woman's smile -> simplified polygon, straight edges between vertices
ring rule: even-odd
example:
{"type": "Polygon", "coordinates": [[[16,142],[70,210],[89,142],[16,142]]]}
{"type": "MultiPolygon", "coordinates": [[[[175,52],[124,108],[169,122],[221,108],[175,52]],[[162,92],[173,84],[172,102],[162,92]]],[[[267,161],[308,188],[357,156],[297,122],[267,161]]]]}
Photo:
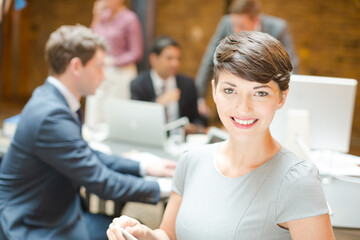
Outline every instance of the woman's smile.
{"type": "Polygon", "coordinates": [[[247,129],[251,128],[257,124],[258,120],[257,118],[244,118],[232,117],[234,116],[230,117],[232,121],[235,126],[236,127],[242,129],[247,129]]]}

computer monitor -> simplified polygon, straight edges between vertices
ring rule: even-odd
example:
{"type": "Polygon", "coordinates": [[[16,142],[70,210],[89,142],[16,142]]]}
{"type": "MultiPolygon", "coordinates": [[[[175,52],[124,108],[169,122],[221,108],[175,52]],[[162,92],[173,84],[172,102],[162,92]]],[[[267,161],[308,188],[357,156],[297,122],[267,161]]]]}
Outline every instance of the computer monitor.
{"type": "Polygon", "coordinates": [[[291,78],[288,96],[283,108],[277,111],[270,128],[273,137],[279,141],[284,147],[294,145],[294,138],[289,138],[287,133],[297,134],[306,140],[308,134],[307,146],[312,150],[329,150],[347,153],[349,149],[355,100],[356,94],[357,81],[353,79],[325,77],[298,75],[292,75],[291,78]]]}

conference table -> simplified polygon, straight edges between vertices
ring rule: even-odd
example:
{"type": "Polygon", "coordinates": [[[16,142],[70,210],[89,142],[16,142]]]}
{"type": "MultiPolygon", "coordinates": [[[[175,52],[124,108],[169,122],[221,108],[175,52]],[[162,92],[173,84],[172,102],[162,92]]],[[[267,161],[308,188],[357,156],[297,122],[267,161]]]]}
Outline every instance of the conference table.
{"type": "MultiPolygon", "coordinates": [[[[143,158],[145,157],[156,158],[163,158],[177,161],[178,157],[184,150],[188,148],[187,144],[170,143],[165,147],[159,147],[119,141],[109,140],[96,141],[88,135],[83,137],[88,141],[90,146],[95,149],[107,153],[131,158],[139,156],[143,158]]],[[[162,216],[167,199],[163,199],[158,205],[147,204],[118,202],[110,200],[103,200],[94,194],[87,192],[85,188],[82,187],[79,191],[91,213],[99,213],[111,216],[118,216],[125,210],[127,214],[130,211],[140,213],[139,216],[133,216],[138,218],[145,217],[143,218],[152,217],[150,222],[142,221],[150,226],[157,227],[162,216]],[[133,211],[135,207],[136,211],[133,211]]],[[[8,137],[0,134],[0,153],[5,153],[10,145],[11,139],[8,137]]],[[[150,179],[152,177],[145,177],[150,179]]]]}
{"type": "MultiPolygon", "coordinates": [[[[136,143],[127,142],[107,139],[103,141],[92,141],[92,139],[88,139],[89,144],[93,149],[101,151],[108,154],[112,154],[138,160],[146,161],[147,159],[152,160],[168,159],[176,161],[183,151],[198,144],[202,144],[201,140],[194,144],[194,140],[191,144],[169,141],[164,147],[144,145],[136,143]]],[[[91,213],[99,213],[111,216],[118,216],[128,210],[129,206],[134,205],[143,209],[151,209],[151,204],[140,204],[118,202],[111,200],[104,200],[93,194],[88,192],[83,188],[81,188],[80,192],[85,201],[85,202],[91,213]]],[[[161,211],[161,215],[168,199],[163,199],[159,205],[162,205],[162,207],[157,206],[157,212],[161,211]]],[[[147,176],[145,179],[152,180],[156,180],[156,178],[147,176]]]]}

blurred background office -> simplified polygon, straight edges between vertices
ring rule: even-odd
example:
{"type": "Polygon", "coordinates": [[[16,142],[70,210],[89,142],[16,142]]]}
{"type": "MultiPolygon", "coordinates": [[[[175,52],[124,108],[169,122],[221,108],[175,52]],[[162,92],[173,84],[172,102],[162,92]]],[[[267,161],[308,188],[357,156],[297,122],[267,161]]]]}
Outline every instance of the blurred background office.
{"type": "MultiPolygon", "coordinates": [[[[287,21],[299,59],[298,74],[360,79],[360,0],[308,0],[298,1],[276,0],[269,1],[261,0],[263,13],[283,18],[287,21]]],[[[23,10],[15,10],[12,5],[5,19],[3,41],[4,45],[3,62],[1,72],[2,80],[1,87],[0,120],[19,113],[32,92],[36,87],[42,84],[47,75],[47,68],[43,55],[43,47],[50,33],[61,25],[79,23],[87,26],[91,24],[93,7],[95,0],[55,0],[49,1],[31,0],[23,10]]],[[[127,0],[125,4],[138,15],[142,26],[144,42],[143,57],[147,55],[152,41],[156,36],[169,35],[176,39],[182,47],[182,59],[179,71],[195,78],[203,55],[221,17],[226,13],[231,0],[127,0]]],[[[360,155],[360,92],[358,88],[354,115],[350,150],[351,154],[360,155]]],[[[139,72],[149,66],[146,57],[138,65],[139,72]]],[[[214,112],[209,118],[209,124],[217,124],[214,112]]],[[[213,107],[211,94],[207,94],[206,104],[213,107]]]]}
{"type": "MultiPolygon", "coordinates": [[[[284,0],[262,1],[262,12],[285,19],[288,23],[299,58],[299,74],[349,78],[360,79],[360,0],[335,1],[309,0],[291,2],[284,0]]],[[[65,0],[56,0],[50,1],[32,0],[23,10],[14,10],[13,5],[4,20],[4,47],[2,72],[0,118],[3,119],[18,113],[35,87],[41,85],[47,74],[47,69],[43,56],[43,47],[49,33],[61,25],[79,23],[90,27],[94,1],[80,0],[75,1],[65,0]]],[[[183,0],[179,1],[169,0],[127,0],[126,5],[138,14],[143,30],[144,44],[143,55],[147,56],[153,38],[162,35],[169,35],[178,40],[182,47],[182,59],[179,71],[195,78],[203,55],[220,19],[227,11],[231,0],[204,0],[200,1],[183,0]]],[[[360,98],[358,93],[355,108],[350,153],[360,155],[360,98]]],[[[149,66],[146,57],[138,65],[138,70],[142,70],[149,66]]],[[[209,96],[206,100],[209,106],[213,106],[212,100],[209,96]]],[[[17,1],[12,0],[12,5],[17,1]]]]}
{"type": "MultiPolygon", "coordinates": [[[[283,0],[262,1],[262,12],[285,19],[288,23],[298,55],[300,59],[299,70],[301,74],[353,78],[360,79],[360,68],[358,67],[360,60],[360,0],[332,1],[312,0],[290,2],[283,0]]],[[[49,1],[33,0],[22,11],[10,11],[5,20],[4,65],[3,63],[2,103],[10,104],[15,101],[25,102],[35,87],[41,84],[47,74],[42,49],[46,39],[50,32],[61,25],[79,23],[90,26],[94,1],[77,0],[79,1],[59,0],[49,1]]],[[[195,77],[207,45],[220,19],[226,13],[231,0],[215,0],[199,1],[183,0],[179,1],[169,0],[129,0],[125,3],[138,14],[143,26],[145,45],[150,44],[153,37],[161,35],[169,35],[177,39],[183,48],[182,62],[180,72],[195,77]]],[[[360,119],[359,110],[360,104],[356,104],[353,133],[352,134],[351,153],[360,153],[360,119]]],[[[144,69],[147,63],[140,63],[139,71],[144,69]]],[[[144,46],[145,57],[149,47],[144,46]]],[[[6,114],[3,107],[0,116],[6,114]]],[[[207,99],[210,106],[213,100],[207,99]]]]}

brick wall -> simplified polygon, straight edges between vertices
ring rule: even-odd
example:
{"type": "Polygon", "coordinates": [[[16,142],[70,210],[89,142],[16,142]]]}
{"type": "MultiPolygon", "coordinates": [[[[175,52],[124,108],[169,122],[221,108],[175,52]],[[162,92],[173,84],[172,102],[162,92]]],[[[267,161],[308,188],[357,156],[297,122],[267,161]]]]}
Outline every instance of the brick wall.
{"type": "Polygon", "coordinates": [[[88,0],[78,0],[74,1],[68,0],[56,0],[52,1],[34,0],[28,1],[28,6],[20,12],[11,11],[6,19],[7,27],[5,31],[5,47],[3,71],[4,81],[4,89],[1,90],[5,98],[28,98],[33,90],[35,88],[43,83],[47,74],[47,66],[44,59],[44,47],[50,33],[63,24],[74,24],[79,23],[85,25],[90,25],[92,6],[93,2],[88,0]],[[20,14],[18,24],[14,17],[20,14]],[[18,36],[14,36],[14,32],[19,32],[18,36]],[[18,79],[14,78],[14,75],[18,76],[18,79]]]}
{"type": "Polygon", "coordinates": [[[73,25],[78,23],[89,26],[91,19],[92,5],[92,1],[82,0],[71,1],[71,0],[54,1],[32,0],[24,11],[27,15],[28,19],[29,35],[27,40],[28,42],[27,46],[30,53],[31,58],[29,62],[32,67],[29,73],[31,80],[28,85],[29,92],[37,86],[42,84],[47,74],[47,66],[44,57],[44,47],[49,36],[49,34],[62,25],[73,25]]]}
{"type": "Polygon", "coordinates": [[[263,1],[263,11],[267,13],[279,16],[287,20],[291,29],[297,49],[301,59],[301,73],[315,75],[321,75],[339,77],[348,77],[360,79],[360,68],[355,67],[360,61],[360,1],[356,0],[331,0],[327,1],[319,0],[287,1],[277,0],[270,1],[263,1]]]}
{"type": "Polygon", "coordinates": [[[208,42],[213,33],[218,22],[225,10],[226,6],[226,1],[212,0],[198,0],[194,1],[188,0],[173,1],[165,0],[158,0],[157,14],[155,31],[155,35],[169,35],[176,39],[182,47],[182,57],[183,59],[181,69],[182,72],[195,77],[202,56],[205,51],[208,42]]]}

